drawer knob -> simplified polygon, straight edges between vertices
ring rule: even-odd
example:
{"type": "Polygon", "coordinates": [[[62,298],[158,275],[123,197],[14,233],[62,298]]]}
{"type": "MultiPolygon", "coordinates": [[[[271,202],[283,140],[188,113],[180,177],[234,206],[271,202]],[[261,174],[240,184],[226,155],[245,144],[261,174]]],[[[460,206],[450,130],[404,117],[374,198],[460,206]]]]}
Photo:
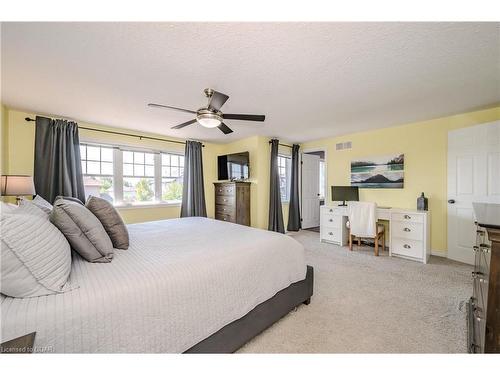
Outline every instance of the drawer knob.
{"type": "Polygon", "coordinates": [[[410,232],[412,230],[409,228],[405,227],[403,230],[406,232],[410,232]]]}
{"type": "Polygon", "coordinates": [[[331,232],[328,233],[329,235],[333,235],[333,233],[331,232]]]}
{"type": "Polygon", "coordinates": [[[407,249],[410,249],[412,247],[410,245],[406,244],[405,243],[403,247],[407,249]]]}
{"type": "Polygon", "coordinates": [[[331,209],[329,209],[329,212],[333,212],[333,210],[331,209]]]}
{"type": "Polygon", "coordinates": [[[330,217],[329,222],[333,222],[333,218],[332,220],[330,217]]]}
{"type": "Polygon", "coordinates": [[[411,216],[410,216],[406,214],[404,216],[405,219],[411,219],[411,216]]]}

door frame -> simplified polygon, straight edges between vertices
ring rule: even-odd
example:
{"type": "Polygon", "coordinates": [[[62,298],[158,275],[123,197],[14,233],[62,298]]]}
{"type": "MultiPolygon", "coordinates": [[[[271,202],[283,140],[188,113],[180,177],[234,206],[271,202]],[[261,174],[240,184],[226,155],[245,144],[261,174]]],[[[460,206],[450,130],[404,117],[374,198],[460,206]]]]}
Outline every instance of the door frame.
{"type": "Polygon", "coordinates": [[[302,211],[303,213],[302,206],[302,155],[313,152],[317,152],[321,151],[324,152],[325,174],[325,205],[327,205],[328,197],[328,171],[327,164],[328,156],[328,152],[326,147],[313,147],[311,148],[307,148],[300,151],[300,162],[299,185],[299,189],[300,193],[299,197],[301,216],[301,222],[302,220],[302,211]]]}

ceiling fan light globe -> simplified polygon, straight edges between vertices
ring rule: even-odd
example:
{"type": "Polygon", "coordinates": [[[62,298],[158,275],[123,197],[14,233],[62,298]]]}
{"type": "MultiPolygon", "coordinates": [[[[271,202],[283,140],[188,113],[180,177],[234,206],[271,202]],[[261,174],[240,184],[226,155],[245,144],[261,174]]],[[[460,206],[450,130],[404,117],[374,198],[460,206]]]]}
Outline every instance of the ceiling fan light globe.
{"type": "Polygon", "coordinates": [[[219,126],[222,122],[222,118],[215,114],[201,114],[197,116],[197,122],[201,125],[207,128],[214,128],[219,126]]]}

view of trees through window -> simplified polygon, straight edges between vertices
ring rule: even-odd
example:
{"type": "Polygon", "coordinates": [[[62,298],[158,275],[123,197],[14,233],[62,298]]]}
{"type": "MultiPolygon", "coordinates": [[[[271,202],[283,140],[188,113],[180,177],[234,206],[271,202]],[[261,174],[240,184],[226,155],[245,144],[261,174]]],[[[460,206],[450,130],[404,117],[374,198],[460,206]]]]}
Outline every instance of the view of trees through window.
{"type": "Polygon", "coordinates": [[[172,154],[162,154],[162,200],[171,203],[182,201],[184,167],[184,156],[172,154]]]}
{"type": "Polygon", "coordinates": [[[87,196],[91,195],[105,199],[113,204],[114,201],[113,172],[113,149],[109,147],[93,146],[82,144],[80,148],[85,194],[87,196]]]}
{"type": "Polygon", "coordinates": [[[290,157],[283,156],[279,155],[278,158],[278,167],[280,182],[280,189],[281,197],[282,201],[288,201],[289,199],[290,169],[291,165],[291,161],[290,157]]]}
{"type": "Polygon", "coordinates": [[[171,153],[157,153],[144,151],[124,150],[107,146],[81,144],[80,146],[85,192],[86,196],[92,195],[103,198],[113,203],[135,204],[160,202],[173,203],[181,203],[183,191],[184,156],[171,153]],[[115,163],[115,157],[119,157],[121,152],[122,163],[115,163]],[[115,193],[120,197],[120,201],[116,202],[115,193]],[[161,186],[161,190],[155,191],[157,186],[161,186]],[[155,173],[161,169],[161,173],[155,173]]]}
{"type": "Polygon", "coordinates": [[[125,203],[144,202],[151,202],[155,200],[155,183],[154,176],[155,168],[154,153],[139,152],[131,151],[123,151],[123,200],[125,203]]]}

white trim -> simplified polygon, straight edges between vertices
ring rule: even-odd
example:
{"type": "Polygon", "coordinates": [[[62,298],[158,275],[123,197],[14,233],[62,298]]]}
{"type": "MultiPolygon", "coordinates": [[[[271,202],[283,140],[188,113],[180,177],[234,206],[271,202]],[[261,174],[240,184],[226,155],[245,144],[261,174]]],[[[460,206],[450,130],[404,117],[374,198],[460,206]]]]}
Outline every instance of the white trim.
{"type": "Polygon", "coordinates": [[[448,253],[447,250],[431,250],[431,254],[432,256],[436,256],[446,258],[448,257],[448,253]]]}

